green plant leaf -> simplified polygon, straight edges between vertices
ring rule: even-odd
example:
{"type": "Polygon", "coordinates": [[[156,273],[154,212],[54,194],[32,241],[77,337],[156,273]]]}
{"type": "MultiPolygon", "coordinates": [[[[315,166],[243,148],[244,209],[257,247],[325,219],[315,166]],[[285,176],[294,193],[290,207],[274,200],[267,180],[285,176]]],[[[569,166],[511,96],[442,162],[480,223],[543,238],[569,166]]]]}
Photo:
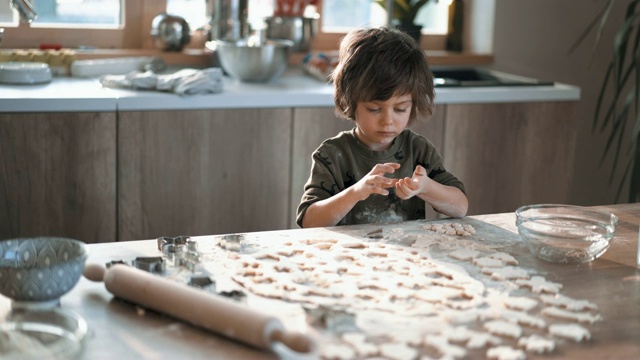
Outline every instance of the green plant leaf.
{"type": "Polygon", "coordinates": [[[640,159],[640,144],[636,136],[635,146],[635,150],[632,159],[634,159],[630,179],[630,183],[629,196],[628,200],[630,203],[639,202],[640,200],[640,161],[637,159],[640,159]]]}
{"type": "MultiPolygon", "coordinates": [[[[624,165],[624,173],[618,185],[616,196],[616,202],[621,198],[621,193],[627,180],[631,182],[627,199],[637,200],[640,196],[640,116],[639,112],[640,104],[640,0],[627,1],[624,21],[617,28],[614,36],[611,60],[606,69],[595,106],[595,111],[592,126],[592,131],[607,134],[607,141],[600,159],[600,166],[609,155],[613,156],[609,184],[612,184],[616,169],[623,165],[619,157],[623,155],[629,159],[624,165]],[[632,143],[624,150],[623,145],[627,140],[630,132],[632,143]],[[633,128],[631,132],[626,131],[631,119],[633,128]]],[[[607,0],[595,19],[589,25],[570,49],[570,54],[586,39],[587,35],[595,31],[596,35],[590,66],[593,64],[593,60],[597,47],[601,40],[616,0],[607,0]]]]}

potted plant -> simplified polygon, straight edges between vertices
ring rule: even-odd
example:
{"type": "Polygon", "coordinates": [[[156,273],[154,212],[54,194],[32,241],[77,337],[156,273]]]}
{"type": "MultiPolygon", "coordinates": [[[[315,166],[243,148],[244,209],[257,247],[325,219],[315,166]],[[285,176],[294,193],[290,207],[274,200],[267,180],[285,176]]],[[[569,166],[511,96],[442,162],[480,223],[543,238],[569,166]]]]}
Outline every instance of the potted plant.
{"type": "MultiPolygon", "coordinates": [[[[432,0],[393,0],[393,13],[392,17],[396,22],[395,26],[400,29],[410,34],[418,42],[419,42],[422,26],[415,23],[415,18],[420,9],[432,0]]],[[[374,2],[382,7],[386,11],[388,11],[387,6],[388,0],[374,0],[374,2]]]]}
{"type": "MultiPolygon", "coordinates": [[[[625,19],[617,28],[614,40],[614,45],[611,59],[606,70],[596,106],[592,130],[607,134],[608,140],[600,162],[609,154],[614,151],[614,161],[612,167],[612,173],[620,166],[624,166],[624,172],[619,184],[616,197],[617,202],[620,198],[625,184],[629,180],[629,192],[626,200],[631,203],[640,201],[640,70],[640,4],[640,0],[630,0],[627,5],[625,19]],[[618,160],[621,155],[629,158],[627,164],[620,164],[618,160]],[[633,129],[628,132],[629,116],[633,116],[633,129]],[[623,148],[623,144],[630,140],[629,148],[623,148]]],[[[617,0],[607,0],[602,10],[589,25],[570,50],[571,52],[584,41],[589,34],[596,30],[596,38],[594,46],[594,51],[608,22],[609,16],[617,0]]]]}

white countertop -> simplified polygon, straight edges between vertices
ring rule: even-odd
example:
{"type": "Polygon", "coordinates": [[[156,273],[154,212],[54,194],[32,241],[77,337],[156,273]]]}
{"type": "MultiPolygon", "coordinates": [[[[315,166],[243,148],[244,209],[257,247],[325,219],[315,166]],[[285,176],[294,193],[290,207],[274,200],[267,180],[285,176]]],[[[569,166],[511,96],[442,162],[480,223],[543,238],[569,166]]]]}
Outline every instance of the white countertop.
{"type": "MultiPolygon", "coordinates": [[[[288,70],[281,78],[269,83],[244,83],[224,77],[224,92],[216,94],[185,96],[155,91],[137,91],[102,87],[97,79],[65,77],[55,77],[51,83],[40,85],[0,85],[0,112],[60,112],[150,110],[219,109],[303,107],[334,107],[332,86],[305,75],[298,68],[288,70]]],[[[436,103],[444,104],[465,103],[532,102],[545,101],[574,101],[580,99],[580,89],[574,86],[557,83],[553,86],[481,87],[455,88],[436,88],[436,103]]]]}

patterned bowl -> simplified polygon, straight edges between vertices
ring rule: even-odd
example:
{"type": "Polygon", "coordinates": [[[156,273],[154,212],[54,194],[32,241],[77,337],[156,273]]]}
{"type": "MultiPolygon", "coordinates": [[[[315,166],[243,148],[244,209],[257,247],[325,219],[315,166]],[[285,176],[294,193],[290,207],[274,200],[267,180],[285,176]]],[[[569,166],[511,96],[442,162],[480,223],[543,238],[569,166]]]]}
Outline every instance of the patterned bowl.
{"type": "Polygon", "coordinates": [[[56,300],[73,288],[80,278],[88,254],[84,243],[75,239],[52,237],[36,237],[34,238],[19,238],[0,241],[0,293],[14,301],[41,302],[56,300]]]}

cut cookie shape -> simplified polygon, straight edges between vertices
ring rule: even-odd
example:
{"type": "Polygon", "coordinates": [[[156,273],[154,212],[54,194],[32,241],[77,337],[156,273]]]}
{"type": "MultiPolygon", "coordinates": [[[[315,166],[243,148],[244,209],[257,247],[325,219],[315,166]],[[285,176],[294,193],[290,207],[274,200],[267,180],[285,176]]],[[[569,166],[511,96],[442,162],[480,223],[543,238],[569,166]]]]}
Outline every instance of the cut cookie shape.
{"type": "Polygon", "coordinates": [[[447,359],[456,358],[454,359],[462,358],[467,354],[466,350],[460,346],[454,345],[449,343],[447,337],[440,335],[427,335],[425,338],[425,345],[429,346],[437,350],[441,357],[447,359]]]}
{"type": "Polygon", "coordinates": [[[492,320],[494,321],[489,321],[483,324],[483,328],[491,333],[495,335],[504,336],[514,338],[519,338],[522,334],[522,330],[520,326],[514,323],[500,320],[492,320]]]}
{"type": "Polygon", "coordinates": [[[545,315],[562,319],[578,321],[579,322],[592,324],[603,319],[600,315],[593,315],[587,312],[579,313],[569,311],[565,310],[555,307],[550,307],[542,310],[542,314],[545,315]]]}
{"type": "Polygon", "coordinates": [[[547,293],[557,294],[561,289],[563,285],[558,283],[551,282],[540,276],[534,276],[530,279],[520,279],[516,280],[516,284],[522,287],[529,287],[533,293],[539,294],[544,292],[547,293]]]}
{"type": "Polygon", "coordinates": [[[552,335],[569,339],[579,342],[583,340],[588,340],[592,337],[589,331],[583,327],[577,324],[554,324],[549,326],[549,333],[552,335]]]}
{"type": "Polygon", "coordinates": [[[519,263],[514,257],[509,254],[502,252],[497,252],[486,256],[493,259],[501,260],[500,261],[504,264],[509,265],[518,265],[519,263]]]}
{"type": "Polygon", "coordinates": [[[506,267],[496,268],[484,268],[480,271],[485,274],[490,275],[491,279],[498,281],[502,280],[521,279],[528,279],[529,276],[526,270],[511,266],[506,267]]]}
{"type": "Polygon", "coordinates": [[[486,355],[488,359],[507,360],[526,360],[526,355],[523,351],[519,349],[515,349],[509,346],[497,346],[487,350],[487,355],[486,355]]]}
{"type": "Polygon", "coordinates": [[[594,310],[594,311],[598,309],[597,305],[594,304],[586,300],[577,300],[564,295],[558,294],[553,295],[541,295],[540,298],[544,304],[564,308],[568,310],[577,311],[594,310]]]}
{"type": "Polygon", "coordinates": [[[496,268],[501,267],[504,265],[502,261],[498,259],[496,259],[489,257],[483,257],[481,258],[477,258],[472,260],[472,263],[477,266],[483,268],[487,267],[490,268],[496,268]]]}
{"type": "Polygon", "coordinates": [[[528,337],[523,337],[518,340],[518,346],[523,348],[527,351],[539,354],[551,352],[555,349],[555,341],[541,336],[536,334],[534,334],[528,337]]]}
{"type": "Polygon", "coordinates": [[[525,297],[507,297],[504,301],[505,306],[511,309],[523,311],[528,311],[534,308],[539,304],[537,300],[525,297]]]}
{"type": "Polygon", "coordinates": [[[417,358],[418,354],[419,353],[417,349],[410,347],[405,344],[401,343],[388,343],[380,345],[380,355],[388,359],[399,360],[411,360],[417,358]]]}
{"type": "Polygon", "coordinates": [[[447,255],[455,259],[466,261],[471,260],[478,256],[480,254],[478,251],[471,249],[466,248],[463,248],[452,251],[447,255]]]}

